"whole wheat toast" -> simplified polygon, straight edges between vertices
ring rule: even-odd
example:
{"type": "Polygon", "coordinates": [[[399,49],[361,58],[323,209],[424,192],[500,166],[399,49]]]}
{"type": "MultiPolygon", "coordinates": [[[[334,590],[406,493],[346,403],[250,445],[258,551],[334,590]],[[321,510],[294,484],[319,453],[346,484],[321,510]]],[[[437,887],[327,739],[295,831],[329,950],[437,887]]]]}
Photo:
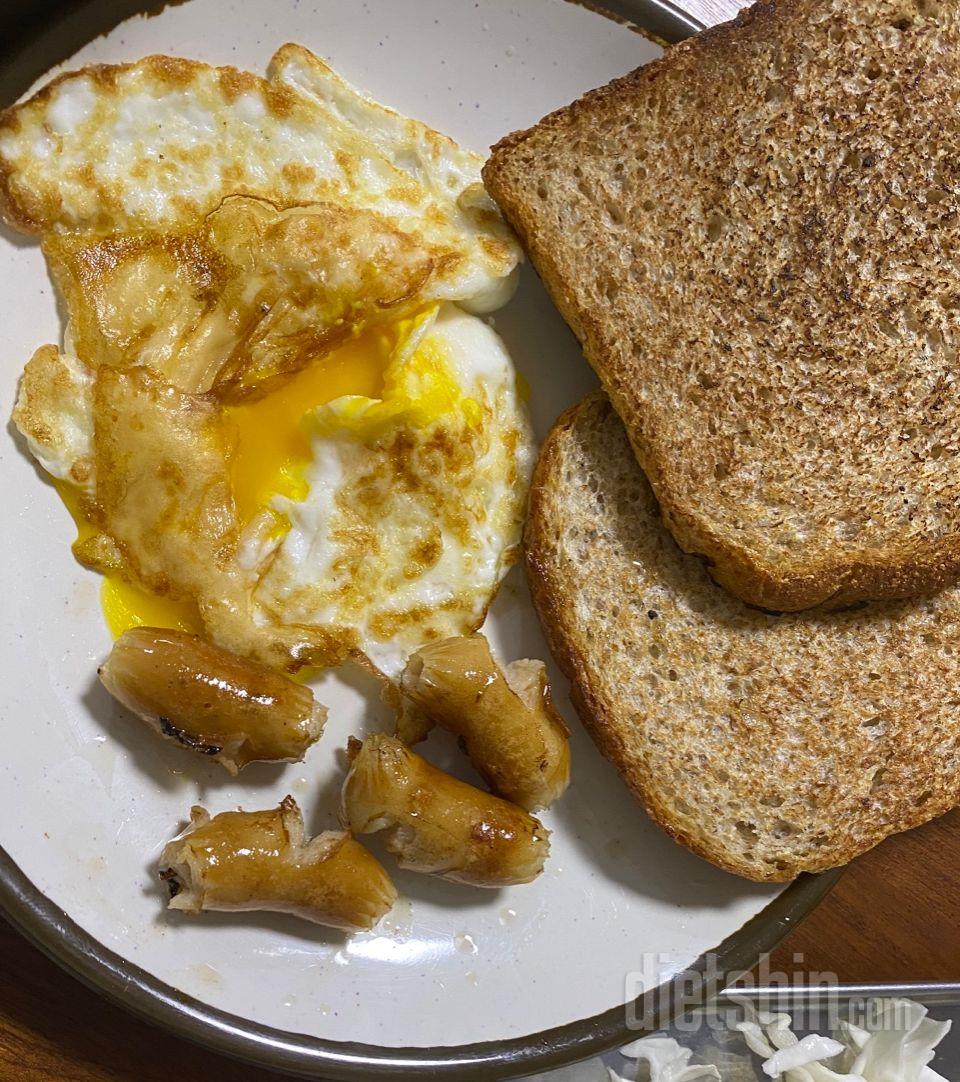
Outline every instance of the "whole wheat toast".
{"type": "Polygon", "coordinates": [[[620,421],[603,394],[594,395],[562,417],[547,438],[534,480],[526,540],[526,561],[533,597],[555,657],[571,680],[574,703],[589,732],[654,819],[681,843],[723,868],[754,880],[779,880],[845,863],[893,833],[916,826],[960,803],[960,587],[950,588],[931,600],[874,603],[854,611],[774,616],[744,605],[712,582],[699,559],[683,554],[660,522],[652,491],[634,457],[620,421]]]}
{"type": "Polygon", "coordinates": [[[960,578],[960,397],[957,382],[960,297],[960,5],[939,0],[763,0],[737,19],[669,50],[661,58],[497,144],[483,174],[488,188],[502,207],[621,415],[671,531],[684,549],[706,555],[716,579],[748,603],[777,611],[915,595],[939,588],[960,578]]]}

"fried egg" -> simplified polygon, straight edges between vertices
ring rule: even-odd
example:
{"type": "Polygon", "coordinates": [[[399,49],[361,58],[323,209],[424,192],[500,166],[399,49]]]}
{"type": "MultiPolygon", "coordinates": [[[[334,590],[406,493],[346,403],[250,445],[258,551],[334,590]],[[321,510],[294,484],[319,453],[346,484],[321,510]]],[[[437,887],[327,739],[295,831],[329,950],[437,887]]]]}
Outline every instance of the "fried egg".
{"type": "Polygon", "coordinates": [[[146,365],[186,392],[215,390],[220,398],[237,399],[262,392],[371,323],[395,321],[437,300],[465,301],[460,271],[465,258],[453,243],[443,247],[427,242],[420,234],[403,232],[378,213],[327,203],[283,211],[258,198],[231,196],[195,228],[178,232],[131,232],[104,236],[49,234],[42,245],[53,276],[67,301],[74,349],[93,367],[146,365]]]}
{"type": "Polygon", "coordinates": [[[282,522],[282,538],[273,546],[274,529],[267,525],[267,542],[258,550],[256,530],[249,532],[253,564],[266,567],[254,593],[258,609],[276,619],[348,632],[363,655],[388,676],[398,675],[408,655],[420,644],[478,627],[519,540],[526,487],[532,463],[531,441],[509,356],[497,335],[481,321],[451,305],[428,311],[398,330],[379,393],[340,396],[308,415],[302,437],[310,443],[309,461],[297,473],[292,494],[274,496],[269,505],[282,522]]]}
{"type": "Polygon", "coordinates": [[[50,378],[50,349],[39,350],[23,379],[16,417],[36,456],[54,477],[78,523],[77,557],[105,574],[104,607],[113,634],[141,624],[204,632],[221,645],[285,668],[334,664],[351,655],[361,655],[386,676],[397,676],[410,653],[425,642],[478,628],[517,547],[534,447],[513,368],[503,342],[482,320],[446,303],[414,318],[367,331],[262,397],[230,406],[179,391],[141,368],[102,368],[93,380],[83,366],[58,354],[55,380],[50,378]]]}
{"type": "Polygon", "coordinates": [[[287,43],[271,58],[266,79],[229,67],[218,68],[182,58],[151,56],[131,64],[95,66],[59,76],[29,99],[0,113],[0,207],[10,223],[28,232],[136,233],[189,230],[233,195],[255,196],[282,208],[324,203],[373,211],[398,228],[441,250],[457,253],[455,299],[478,311],[493,310],[507,299],[520,250],[479,180],[482,158],[421,123],[402,116],[365,97],[304,47],[287,43]]]}
{"type": "Polygon", "coordinates": [[[70,315],[63,347],[42,346],[26,366],[14,419],[78,522],[75,556],[104,575],[104,611],[115,635],[139,623],[200,632],[227,649],[290,670],[359,657],[392,678],[419,645],[476,629],[518,547],[533,440],[505,344],[475,313],[508,297],[519,250],[479,184],[480,159],[427,128],[370,102],[303,49],[286,45],[272,61],[269,80],[165,57],[67,75],[0,119],[0,182],[7,219],[42,233],[44,252],[70,315]]]}

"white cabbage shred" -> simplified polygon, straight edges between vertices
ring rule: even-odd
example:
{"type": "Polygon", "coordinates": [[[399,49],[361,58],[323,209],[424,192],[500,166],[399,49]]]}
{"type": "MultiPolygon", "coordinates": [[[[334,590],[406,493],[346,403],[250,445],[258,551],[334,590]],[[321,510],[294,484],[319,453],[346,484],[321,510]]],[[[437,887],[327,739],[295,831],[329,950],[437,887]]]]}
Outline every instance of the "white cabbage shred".
{"type": "MultiPolygon", "coordinates": [[[[748,1000],[738,1000],[746,1017],[734,1027],[742,1034],[749,1049],[764,1060],[760,1066],[766,1077],[784,1082],[949,1082],[929,1067],[937,1046],[950,1030],[951,1021],[938,1022],[928,1017],[926,1008],[918,1003],[901,999],[875,1000],[872,1029],[868,1030],[843,1020],[834,1038],[813,1034],[800,1038],[793,1032],[791,1015],[783,1013],[758,1012],[748,1000]]],[[[691,1082],[702,1079],[723,1080],[718,1068],[711,1065],[690,1065],[693,1051],[664,1036],[642,1038],[621,1049],[622,1056],[635,1061],[623,1076],[608,1068],[611,1082],[691,1082]]]]}
{"type": "MultiPolygon", "coordinates": [[[[721,1076],[717,1067],[710,1065],[690,1065],[689,1061],[693,1054],[692,1050],[682,1046],[673,1038],[653,1036],[640,1039],[620,1049],[622,1056],[639,1061],[630,1077],[637,1079],[643,1077],[639,1073],[640,1062],[646,1063],[650,1082],[696,1082],[703,1079],[721,1080],[721,1076]]],[[[621,1076],[610,1070],[611,1082],[616,1082],[621,1076]]]]}

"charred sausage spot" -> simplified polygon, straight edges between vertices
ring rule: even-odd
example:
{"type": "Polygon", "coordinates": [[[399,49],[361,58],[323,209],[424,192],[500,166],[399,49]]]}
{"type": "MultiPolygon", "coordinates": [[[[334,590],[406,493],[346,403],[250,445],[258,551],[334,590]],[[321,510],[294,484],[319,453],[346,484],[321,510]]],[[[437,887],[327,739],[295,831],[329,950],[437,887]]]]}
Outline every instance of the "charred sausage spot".
{"type": "Polygon", "coordinates": [[[205,743],[202,739],[194,736],[172,724],[168,718],[161,716],[158,720],[162,734],[186,747],[205,755],[213,756],[221,753],[222,747],[217,745],[205,743]]]}
{"type": "Polygon", "coordinates": [[[171,899],[177,896],[182,889],[182,884],[176,872],[173,868],[167,868],[159,871],[159,878],[166,883],[169,893],[171,899]]]}

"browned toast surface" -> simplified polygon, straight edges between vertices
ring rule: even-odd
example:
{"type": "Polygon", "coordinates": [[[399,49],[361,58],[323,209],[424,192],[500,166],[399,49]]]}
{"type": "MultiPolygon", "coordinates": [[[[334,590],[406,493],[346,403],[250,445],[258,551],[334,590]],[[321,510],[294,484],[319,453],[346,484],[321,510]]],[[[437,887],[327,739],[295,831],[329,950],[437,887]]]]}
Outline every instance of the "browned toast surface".
{"type": "Polygon", "coordinates": [[[484,172],[486,184],[514,226],[626,425],[632,445],[657,495],[665,521],[683,548],[706,555],[718,581],[747,602],[777,611],[934,591],[960,577],[960,401],[957,384],[960,305],[960,4],[925,0],[765,0],[731,23],[670,49],[664,57],[499,143],[484,172]]]}
{"type": "Polygon", "coordinates": [[[847,862],[892,833],[918,825],[960,802],[960,587],[949,588],[933,600],[875,603],[854,611],[773,616],[744,605],[712,582],[699,559],[682,553],[659,520],[655,500],[627,440],[622,423],[599,393],[562,417],[546,441],[534,480],[526,540],[528,579],[553,652],[572,682],[574,701],[587,729],[655,820],[680,842],[729,871],[757,880],[783,880],[847,862]]]}

